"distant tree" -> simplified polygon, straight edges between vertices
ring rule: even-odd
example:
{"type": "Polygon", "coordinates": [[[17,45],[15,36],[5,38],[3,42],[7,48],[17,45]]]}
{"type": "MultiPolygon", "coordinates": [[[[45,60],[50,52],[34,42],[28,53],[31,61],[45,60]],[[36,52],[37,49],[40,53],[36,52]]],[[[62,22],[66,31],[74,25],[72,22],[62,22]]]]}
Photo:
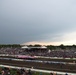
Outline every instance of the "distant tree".
{"type": "Polygon", "coordinates": [[[76,45],[74,44],[71,46],[74,48],[76,48],[76,45]]]}
{"type": "Polygon", "coordinates": [[[62,43],[59,47],[62,49],[65,49],[65,47],[62,43]]]}
{"type": "Polygon", "coordinates": [[[39,44],[35,44],[34,47],[40,47],[43,46],[39,44]]]}
{"type": "Polygon", "coordinates": [[[47,45],[47,48],[51,50],[55,50],[56,48],[56,46],[51,45],[47,45]]]}
{"type": "Polygon", "coordinates": [[[33,45],[28,45],[28,47],[33,47],[33,45]]]}

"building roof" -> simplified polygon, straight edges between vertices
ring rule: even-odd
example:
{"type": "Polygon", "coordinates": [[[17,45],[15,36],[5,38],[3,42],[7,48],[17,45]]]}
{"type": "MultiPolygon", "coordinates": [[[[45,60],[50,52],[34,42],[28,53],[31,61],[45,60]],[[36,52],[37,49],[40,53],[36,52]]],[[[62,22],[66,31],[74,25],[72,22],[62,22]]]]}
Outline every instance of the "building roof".
{"type": "Polygon", "coordinates": [[[42,49],[46,49],[48,47],[43,46],[39,47],[30,47],[24,46],[21,48],[27,49],[38,48],[42,49]]]}
{"type": "Polygon", "coordinates": [[[24,47],[20,47],[26,49],[29,47],[26,46],[22,46],[24,47]]]}

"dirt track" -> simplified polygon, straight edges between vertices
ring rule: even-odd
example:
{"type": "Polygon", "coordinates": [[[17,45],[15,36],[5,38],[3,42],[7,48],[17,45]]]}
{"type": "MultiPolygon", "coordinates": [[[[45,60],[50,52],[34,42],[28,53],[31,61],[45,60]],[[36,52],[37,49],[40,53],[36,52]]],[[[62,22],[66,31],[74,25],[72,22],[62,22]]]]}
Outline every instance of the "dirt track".
{"type": "MultiPolygon", "coordinates": [[[[73,72],[73,73],[76,73],[76,65],[69,65],[69,64],[55,64],[55,63],[51,63],[50,65],[49,63],[38,63],[38,62],[13,61],[13,60],[3,60],[3,59],[0,59],[0,64],[5,64],[6,65],[20,66],[20,67],[33,67],[37,69],[47,69],[47,70],[64,71],[64,72],[73,72]]],[[[49,59],[50,61],[65,61],[65,62],[73,62],[72,60],[67,60],[67,61],[65,59],[64,60],[60,60],[60,59],[57,60],[57,59],[49,59]]],[[[46,60],[46,59],[38,59],[38,60],[46,60]]],[[[36,59],[37,60],[37,59],[36,59]]],[[[48,59],[47,59],[48,60],[48,59]]]]}

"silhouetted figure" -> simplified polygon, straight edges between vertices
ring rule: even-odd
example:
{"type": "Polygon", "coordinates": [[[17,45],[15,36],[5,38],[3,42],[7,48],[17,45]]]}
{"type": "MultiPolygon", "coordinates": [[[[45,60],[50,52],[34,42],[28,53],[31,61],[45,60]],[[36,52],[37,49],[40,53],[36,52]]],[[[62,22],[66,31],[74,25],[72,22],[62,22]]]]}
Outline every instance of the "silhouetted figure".
{"type": "Polygon", "coordinates": [[[42,75],[41,71],[39,75],[42,75]]]}
{"type": "Polygon", "coordinates": [[[52,71],[50,74],[51,75],[53,75],[52,71]]]}
{"type": "Polygon", "coordinates": [[[69,75],[67,73],[64,75],[69,75]]]}
{"type": "Polygon", "coordinates": [[[30,69],[29,68],[28,75],[32,75],[32,73],[30,69]]]}

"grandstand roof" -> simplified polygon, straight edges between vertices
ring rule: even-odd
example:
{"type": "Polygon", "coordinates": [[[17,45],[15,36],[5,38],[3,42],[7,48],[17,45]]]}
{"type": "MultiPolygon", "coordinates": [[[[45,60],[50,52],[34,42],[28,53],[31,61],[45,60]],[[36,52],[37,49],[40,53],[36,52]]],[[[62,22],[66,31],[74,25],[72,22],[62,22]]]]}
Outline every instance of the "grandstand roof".
{"type": "Polygon", "coordinates": [[[44,49],[48,48],[44,46],[38,47],[30,47],[24,46],[21,48],[23,48],[27,49],[25,48],[29,49],[36,48],[44,49]]]}
{"type": "Polygon", "coordinates": [[[29,47],[26,46],[21,47],[27,49],[29,47]]]}

